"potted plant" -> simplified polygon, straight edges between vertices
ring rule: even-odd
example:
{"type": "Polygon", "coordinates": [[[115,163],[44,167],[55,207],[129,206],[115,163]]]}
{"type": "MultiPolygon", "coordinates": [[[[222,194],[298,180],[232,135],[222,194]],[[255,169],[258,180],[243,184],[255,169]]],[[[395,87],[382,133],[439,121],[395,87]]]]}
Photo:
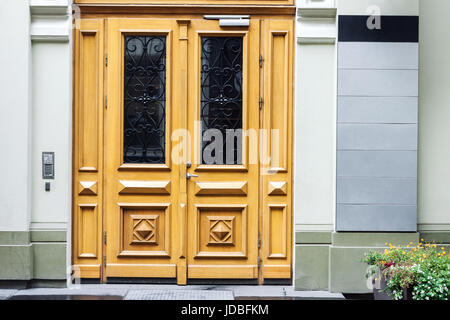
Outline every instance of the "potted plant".
{"type": "Polygon", "coordinates": [[[403,299],[408,300],[448,300],[450,297],[450,256],[446,251],[444,247],[439,247],[435,244],[419,242],[415,247],[412,242],[405,246],[398,246],[386,243],[390,248],[383,251],[371,251],[365,254],[363,261],[370,265],[366,276],[373,279],[374,287],[374,298],[378,300],[384,300],[388,299],[399,300],[403,299]]]}

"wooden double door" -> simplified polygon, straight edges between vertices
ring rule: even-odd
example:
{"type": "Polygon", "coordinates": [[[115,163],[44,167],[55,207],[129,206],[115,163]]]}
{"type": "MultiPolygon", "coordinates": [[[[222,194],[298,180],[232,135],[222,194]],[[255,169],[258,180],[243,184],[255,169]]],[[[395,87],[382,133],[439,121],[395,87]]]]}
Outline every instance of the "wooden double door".
{"type": "Polygon", "coordinates": [[[75,35],[74,180],[73,259],[83,278],[100,278],[106,281],[118,278],[146,278],[171,279],[185,285],[190,279],[252,279],[261,283],[266,279],[290,279],[292,248],[291,213],[292,71],[293,20],[289,19],[250,18],[249,27],[219,27],[218,20],[206,20],[201,16],[175,18],[171,17],[83,19],[75,35]]]}

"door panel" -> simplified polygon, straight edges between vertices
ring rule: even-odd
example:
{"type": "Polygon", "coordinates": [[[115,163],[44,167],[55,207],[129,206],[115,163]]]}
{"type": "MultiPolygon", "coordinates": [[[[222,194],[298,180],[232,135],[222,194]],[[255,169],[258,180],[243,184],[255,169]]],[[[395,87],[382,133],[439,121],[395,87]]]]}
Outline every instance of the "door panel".
{"type": "Polygon", "coordinates": [[[171,144],[173,93],[173,69],[177,67],[174,57],[173,42],[176,25],[174,20],[131,19],[108,19],[108,75],[108,110],[106,120],[106,204],[107,252],[106,277],[138,277],[175,278],[177,261],[175,244],[177,221],[175,216],[177,204],[178,168],[171,164],[171,144]]]}
{"type": "Polygon", "coordinates": [[[258,278],[258,272],[258,175],[258,164],[249,164],[248,159],[248,140],[242,133],[231,140],[226,140],[226,129],[240,129],[243,133],[250,129],[257,131],[259,127],[259,111],[258,107],[259,87],[259,20],[253,18],[248,29],[231,28],[221,29],[216,21],[191,20],[189,32],[189,55],[195,59],[188,70],[189,82],[194,85],[188,100],[188,127],[192,141],[192,165],[186,172],[199,176],[187,180],[188,206],[188,278],[258,278]],[[208,156],[208,147],[217,142],[215,152],[208,156]],[[218,134],[212,139],[204,132],[211,128],[211,134],[218,134]],[[222,141],[217,137],[222,135],[222,141]],[[243,148],[237,148],[241,144],[243,148]]]}

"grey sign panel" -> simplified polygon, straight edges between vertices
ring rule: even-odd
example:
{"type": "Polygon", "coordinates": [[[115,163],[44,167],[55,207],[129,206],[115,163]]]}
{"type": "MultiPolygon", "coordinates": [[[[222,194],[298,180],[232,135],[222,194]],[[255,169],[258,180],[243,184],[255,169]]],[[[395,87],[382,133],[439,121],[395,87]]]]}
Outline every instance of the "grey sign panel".
{"type": "Polygon", "coordinates": [[[418,70],[388,70],[344,69],[340,69],[338,73],[338,94],[344,96],[402,96],[411,97],[418,96],[418,70]]]}
{"type": "Polygon", "coordinates": [[[383,204],[416,205],[417,181],[415,178],[384,178],[362,177],[339,177],[337,180],[337,204],[383,204]]]}
{"type": "Polygon", "coordinates": [[[396,150],[392,151],[337,151],[337,177],[380,177],[403,178],[417,178],[417,155],[416,151],[399,151],[396,150]]]}
{"type": "Polygon", "coordinates": [[[338,127],[338,142],[337,144],[338,150],[417,150],[417,124],[340,124],[338,127]]]}
{"type": "Polygon", "coordinates": [[[414,205],[409,206],[401,205],[346,205],[340,204],[337,206],[337,210],[339,217],[336,227],[337,231],[353,231],[392,232],[415,232],[417,229],[417,207],[414,205]]]}
{"type": "Polygon", "coordinates": [[[340,42],[338,45],[338,49],[339,61],[338,68],[345,69],[418,69],[418,43],[395,43],[354,42],[340,42]]]}
{"type": "Polygon", "coordinates": [[[418,97],[364,97],[342,96],[338,98],[338,123],[369,123],[413,124],[418,122],[418,97]]]}

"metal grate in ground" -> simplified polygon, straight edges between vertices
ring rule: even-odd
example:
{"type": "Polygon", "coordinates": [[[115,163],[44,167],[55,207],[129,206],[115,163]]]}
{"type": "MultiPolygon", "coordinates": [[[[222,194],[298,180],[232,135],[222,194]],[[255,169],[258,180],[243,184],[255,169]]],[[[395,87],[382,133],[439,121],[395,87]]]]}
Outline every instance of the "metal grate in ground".
{"type": "Polygon", "coordinates": [[[234,296],[232,291],[206,290],[184,290],[181,289],[177,290],[129,290],[128,294],[125,296],[125,300],[234,300],[234,296]]]}

